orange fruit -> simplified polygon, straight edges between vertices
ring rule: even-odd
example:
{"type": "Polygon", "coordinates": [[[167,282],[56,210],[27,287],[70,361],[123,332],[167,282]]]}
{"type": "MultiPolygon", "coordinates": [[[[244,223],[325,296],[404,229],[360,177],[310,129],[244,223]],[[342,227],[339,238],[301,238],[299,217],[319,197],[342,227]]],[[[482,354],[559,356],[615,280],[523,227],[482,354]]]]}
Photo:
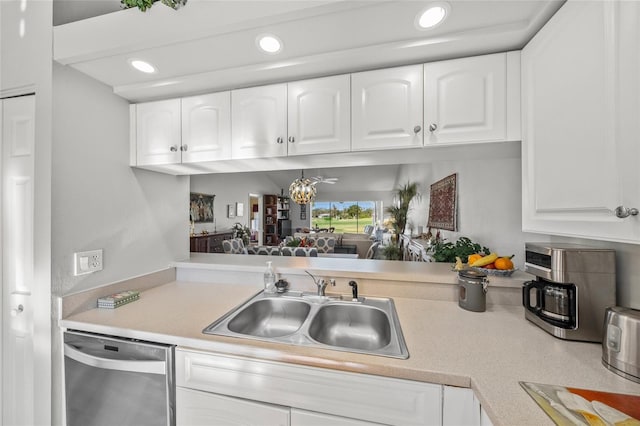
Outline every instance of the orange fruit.
{"type": "Polygon", "coordinates": [[[467,262],[469,265],[473,263],[477,260],[483,257],[485,257],[481,254],[475,253],[477,254],[472,254],[468,256],[468,260],[467,262]]]}
{"type": "Polygon", "coordinates": [[[494,263],[495,264],[495,268],[499,270],[509,270],[514,269],[514,265],[512,261],[511,260],[512,255],[511,257],[501,257],[497,259],[494,263]]]}

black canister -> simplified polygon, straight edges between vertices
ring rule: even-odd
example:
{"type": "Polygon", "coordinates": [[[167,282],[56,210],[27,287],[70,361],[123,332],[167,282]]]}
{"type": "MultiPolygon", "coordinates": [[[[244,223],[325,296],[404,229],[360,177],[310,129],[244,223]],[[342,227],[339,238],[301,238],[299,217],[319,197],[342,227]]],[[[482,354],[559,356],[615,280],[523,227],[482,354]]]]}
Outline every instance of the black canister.
{"type": "Polygon", "coordinates": [[[484,312],[486,309],[486,296],[488,280],[486,274],[475,270],[464,270],[458,272],[459,294],[459,306],[464,309],[476,312],[484,312]]]}

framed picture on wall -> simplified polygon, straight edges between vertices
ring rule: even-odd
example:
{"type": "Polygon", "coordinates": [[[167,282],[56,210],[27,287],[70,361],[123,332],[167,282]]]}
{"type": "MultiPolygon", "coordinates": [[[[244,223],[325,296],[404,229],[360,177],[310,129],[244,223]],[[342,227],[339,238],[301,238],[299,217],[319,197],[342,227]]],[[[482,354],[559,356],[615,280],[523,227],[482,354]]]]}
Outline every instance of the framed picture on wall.
{"type": "Polygon", "coordinates": [[[301,220],[305,220],[307,219],[306,208],[306,204],[301,204],[300,207],[300,218],[301,220]]]}
{"type": "Polygon", "coordinates": [[[230,218],[234,218],[236,215],[235,205],[233,204],[228,204],[227,207],[227,217],[230,218]]]}
{"type": "Polygon", "coordinates": [[[242,217],[244,213],[244,207],[243,203],[236,202],[236,216],[238,217],[242,217]]]}
{"type": "Polygon", "coordinates": [[[196,223],[214,223],[214,203],[215,195],[204,194],[200,193],[190,193],[190,220],[196,223]]]}

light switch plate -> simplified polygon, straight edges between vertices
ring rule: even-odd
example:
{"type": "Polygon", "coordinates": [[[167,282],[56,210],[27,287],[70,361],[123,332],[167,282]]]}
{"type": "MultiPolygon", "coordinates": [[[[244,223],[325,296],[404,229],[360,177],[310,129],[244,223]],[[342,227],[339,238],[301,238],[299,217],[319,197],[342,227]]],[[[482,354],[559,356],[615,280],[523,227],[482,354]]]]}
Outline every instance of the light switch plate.
{"type": "Polygon", "coordinates": [[[103,268],[103,252],[102,248],[97,250],[94,250],[74,253],[74,276],[82,275],[102,270],[103,268]]]}

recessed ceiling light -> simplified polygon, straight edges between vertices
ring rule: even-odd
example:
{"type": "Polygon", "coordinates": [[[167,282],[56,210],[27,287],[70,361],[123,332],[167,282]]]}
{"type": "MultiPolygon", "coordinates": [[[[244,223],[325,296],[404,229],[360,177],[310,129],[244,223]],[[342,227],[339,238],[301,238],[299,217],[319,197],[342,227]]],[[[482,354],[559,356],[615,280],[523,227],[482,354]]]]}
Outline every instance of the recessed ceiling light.
{"type": "Polygon", "coordinates": [[[147,62],[140,60],[137,59],[133,59],[129,61],[130,65],[139,71],[150,74],[156,72],[156,68],[154,66],[147,62]]]}
{"type": "Polygon", "coordinates": [[[263,52],[271,54],[275,54],[280,52],[282,48],[282,43],[279,38],[273,35],[269,34],[265,34],[257,37],[256,41],[258,46],[263,52]]]}
{"type": "Polygon", "coordinates": [[[432,29],[438,26],[445,20],[448,15],[450,11],[450,7],[448,3],[433,3],[416,16],[416,25],[418,29],[432,29]]]}

